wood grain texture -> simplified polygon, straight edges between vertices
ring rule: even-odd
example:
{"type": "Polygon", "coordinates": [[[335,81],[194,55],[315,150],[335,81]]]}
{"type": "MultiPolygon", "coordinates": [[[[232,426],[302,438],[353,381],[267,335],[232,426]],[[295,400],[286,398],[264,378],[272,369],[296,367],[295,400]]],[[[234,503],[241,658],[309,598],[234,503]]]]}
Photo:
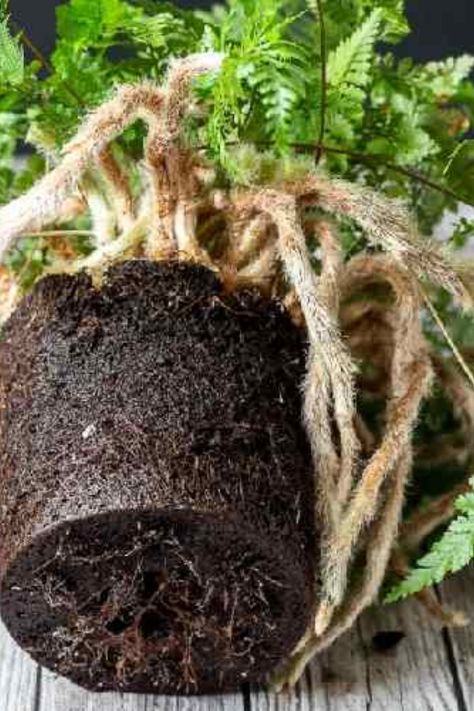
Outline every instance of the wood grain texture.
{"type": "Polygon", "coordinates": [[[2,624],[0,622],[0,711],[35,711],[38,670],[36,665],[32,661],[13,641],[2,624]]]}
{"type": "MultiPolygon", "coordinates": [[[[252,694],[252,709],[259,711],[407,711],[454,711],[460,708],[448,652],[443,635],[415,601],[407,601],[399,604],[374,609],[365,613],[356,626],[323,655],[312,663],[304,678],[293,693],[277,696],[261,691],[252,694]],[[374,640],[375,634],[387,638],[386,632],[398,632],[404,635],[396,646],[384,652],[378,650],[374,640]]],[[[471,628],[471,647],[474,647],[473,633],[471,628]]]]}
{"type": "Polygon", "coordinates": [[[474,565],[471,565],[468,569],[444,582],[440,590],[440,596],[443,602],[450,607],[466,613],[470,619],[470,625],[465,627],[446,631],[445,638],[448,649],[452,655],[452,664],[454,671],[455,681],[458,686],[459,704],[462,711],[471,711],[474,707],[474,565]]]}
{"type": "Polygon", "coordinates": [[[244,711],[244,699],[242,694],[233,694],[218,696],[185,697],[143,696],[129,694],[107,693],[98,694],[82,690],[78,687],[46,670],[42,670],[39,711],[244,711]]]}
{"type": "Polygon", "coordinates": [[[263,690],[255,691],[251,696],[251,706],[253,711],[365,711],[370,698],[367,689],[365,669],[365,658],[358,629],[354,628],[311,664],[293,692],[285,692],[278,695],[263,690]]]}
{"type": "Polygon", "coordinates": [[[396,709],[403,711],[427,711],[432,709],[438,711],[453,711],[458,709],[458,701],[449,658],[442,632],[419,604],[414,599],[397,604],[376,608],[361,617],[359,625],[364,644],[366,663],[366,675],[370,702],[367,708],[373,711],[392,711],[396,709]],[[382,653],[374,648],[374,635],[394,631],[400,632],[405,635],[394,649],[382,653]]]}

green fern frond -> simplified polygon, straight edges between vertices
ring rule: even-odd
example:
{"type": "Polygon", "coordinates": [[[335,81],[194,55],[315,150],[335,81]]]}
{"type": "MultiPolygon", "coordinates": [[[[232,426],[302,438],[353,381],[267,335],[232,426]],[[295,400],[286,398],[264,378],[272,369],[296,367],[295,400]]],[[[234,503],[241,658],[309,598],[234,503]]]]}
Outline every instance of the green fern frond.
{"type": "MultiPolygon", "coordinates": [[[[386,602],[393,602],[440,582],[449,574],[458,571],[467,565],[474,557],[474,490],[456,499],[456,509],[461,513],[450,525],[442,537],[435,543],[430,551],[418,561],[417,565],[409,574],[407,578],[393,588],[386,597],[386,602]]],[[[471,485],[474,489],[474,477],[471,481],[471,485]]]]}
{"type": "Polygon", "coordinates": [[[227,55],[218,78],[202,80],[210,89],[206,97],[212,107],[207,127],[207,136],[213,155],[218,157],[222,165],[229,169],[227,142],[241,138],[246,127],[250,136],[255,131],[264,139],[275,141],[277,151],[281,152],[288,146],[291,136],[290,128],[295,107],[306,89],[306,78],[311,70],[307,48],[289,40],[286,36],[286,28],[298,15],[281,13],[283,3],[272,0],[266,0],[258,4],[244,0],[230,0],[228,10],[221,17],[221,25],[212,24],[211,36],[215,48],[225,51],[227,55]]]}
{"type": "Polygon", "coordinates": [[[136,41],[151,48],[156,49],[163,50],[171,46],[176,50],[180,48],[186,49],[190,39],[194,39],[192,34],[190,38],[190,27],[186,25],[182,18],[176,17],[164,12],[151,17],[147,16],[138,17],[128,24],[127,33],[136,41]]]}
{"type": "Polygon", "coordinates": [[[370,79],[370,74],[374,45],[377,40],[381,22],[381,12],[376,8],[367,18],[363,24],[349,37],[345,39],[328,55],[327,70],[328,83],[332,91],[338,91],[346,85],[361,87],[366,86],[370,79]]]}
{"type": "Polygon", "coordinates": [[[305,91],[304,83],[300,77],[300,71],[293,65],[266,62],[255,70],[249,81],[250,86],[256,91],[264,110],[268,138],[275,140],[278,149],[284,150],[290,140],[290,126],[293,116],[294,108],[305,91]]]}
{"type": "MultiPolygon", "coordinates": [[[[319,139],[323,114],[326,144],[339,147],[343,152],[324,154],[325,169],[349,178],[360,177],[411,204],[424,232],[430,233],[445,209],[452,207],[452,197],[424,190],[386,166],[412,167],[455,192],[472,204],[474,200],[473,146],[466,139],[474,123],[474,91],[467,77],[474,60],[468,56],[423,65],[406,60],[399,61],[375,40],[398,41],[407,31],[403,0],[228,0],[206,12],[181,8],[172,0],[62,0],[57,10],[57,43],[49,60],[53,73],[38,75],[38,61],[26,65],[22,91],[15,90],[23,75],[21,51],[7,31],[8,0],[0,0],[0,90],[5,101],[1,109],[17,114],[19,120],[2,132],[0,147],[0,195],[14,197],[14,173],[3,168],[2,161],[10,161],[11,148],[30,135],[50,136],[57,150],[72,135],[85,112],[105,99],[114,85],[148,79],[161,83],[172,58],[200,51],[221,51],[226,57],[221,74],[202,78],[196,88],[204,111],[194,112],[186,127],[186,137],[192,144],[209,146],[208,155],[218,163],[220,180],[233,182],[229,169],[229,144],[245,143],[257,146],[273,143],[268,149],[277,158],[291,158],[296,144],[309,146],[319,139]],[[327,92],[323,93],[320,8],[324,16],[328,78],[327,92]],[[364,167],[348,156],[367,151],[379,158],[364,167]]],[[[140,154],[143,127],[137,124],[123,139],[134,158],[140,154]]]]}
{"type": "Polygon", "coordinates": [[[429,62],[424,69],[424,79],[429,81],[431,90],[435,95],[446,100],[455,94],[462,82],[468,79],[474,68],[474,56],[466,54],[457,57],[450,57],[443,61],[435,62],[429,62]]]}
{"type": "Polygon", "coordinates": [[[122,0],[97,0],[93,3],[88,0],[71,0],[68,4],[62,5],[57,9],[58,31],[59,37],[75,44],[79,43],[86,46],[107,38],[121,26],[129,8],[122,0]]]}
{"type": "Polygon", "coordinates": [[[0,84],[6,86],[10,85],[14,87],[22,84],[24,77],[24,54],[22,49],[18,40],[11,35],[8,24],[8,17],[3,14],[4,6],[0,15],[0,84]]]}

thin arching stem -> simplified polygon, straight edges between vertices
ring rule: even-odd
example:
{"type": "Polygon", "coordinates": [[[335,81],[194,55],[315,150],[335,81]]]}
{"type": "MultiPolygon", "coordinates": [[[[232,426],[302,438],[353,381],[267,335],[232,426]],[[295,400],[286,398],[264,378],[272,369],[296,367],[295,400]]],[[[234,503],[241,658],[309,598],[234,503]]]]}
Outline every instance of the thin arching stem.
{"type": "Polygon", "coordinates": [[[321,73],[320,108],[320,120],[319,139],[316,145],[315,158],[315,165],[318,166],[323,154],[323,147],[326,125],[327,93],[327,41],[325,19],[321,0],[315,0],[319,22],[320,36],[321,73]]]}
{"type": "Polygon", "coordinates": [[[48,60],[35,44],[31,40],[24,29],[14,20],[10,18],[10,23],[15,32],[18,32],[20,40],[24,45],[40,63],[43,68],[49,73],[52,74],[54,70],[53,70],[52,66],[48,60]]]}
{"type": "MultiPolygon", "coordinates": [[[[407,177],[460,203],[463,203],[474,207],[474,201],[460,195],[450,188],[435,181],[416,170],[398,165],[385,160],[379,155],[357,152],[341,147],[332,146],[321,141],[317,143],[295,142],[290,143],[289,146],[297,151],[310,153],[318,151],[343,155],[346,155],[354,161],[360,163],[366,163],[369,168],[381,167],[393,172],[398,173],[407,177]]],[[[256,141],[254,145],[262,147],[270,147],[274,145],[274,141],[256,141]]],[[[206,150],[210,147],[204,144],[196,146],[196,150],[206,150]]],[[[240,144],[236,141],[231,141],[226,143],[228,147],[240,144]]]]}
{"type": "MultiPolygon", "coordinates": [[[[440,184],[415,170],[411,168],[407,168],[384,160],[378,156],[354,151],[325,144],[321,144],[320,147],[323,152],[342,154],[347,156],[358,162],[369,163],[377,163],[379,166],[408,177],[419,182],[428,187],[456,200],[458,202],[463,202],[474,207],[474,202],[462,197],[448,187],[440,184]]],[[[294,147],[304,147],[305,143],[304,144],[294,145],[294,147]]],[[[306,148],[315,148],[310,146],[306,146],[306,148]]]]}
{"type": "Polygon", "coordinates": [[[474,387],[474,375],[459,349],[451,337],[442,319],[434,305],[429,298],[425,291],[420,287],[421,292],[425,303],[433,319],[437,325],[463,371],[470,383],[471,387],[474,387]]]}
{"type": "MultiPolygon", "coordinates": [[[[55,74],[55,70],[49,61],[41,51],[33,42],[24,29],[17,24],[12,18],[10,22],[15,31],[19,33],[20,40],[23,44],[39,62],[43,69],[51,75],[55,74]]],[[[85,106],[85,102],[83,100],[73,87],[61,80],[62,85],[66,90],[75,100],[80,106],[85,106]]]]}
{"type": "Polygon", "coordinates": [[[49,230],[34,232],[25,233],[24,237],[33,238],[51,238],[62,237],[85,236],[93,236],[94,232],[90,230],[70,229],[65,229],[63,230],[49,230]]]}

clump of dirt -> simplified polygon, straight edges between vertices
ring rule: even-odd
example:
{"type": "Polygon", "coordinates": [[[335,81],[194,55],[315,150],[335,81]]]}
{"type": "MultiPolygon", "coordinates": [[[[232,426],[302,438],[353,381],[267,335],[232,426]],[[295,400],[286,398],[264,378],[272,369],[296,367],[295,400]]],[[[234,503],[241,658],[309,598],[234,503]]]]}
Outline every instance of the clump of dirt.
{"type": "Polygon", "coordinates": [[[175,693],[200,693],[234,688],[244,681],[259,682],[286,659],[305,629],[313,612],[315,551],[314,500],[311,454],[301,422],[301,383],[304,371],[304,340],[279,303],[252,293],[225,296],[217,279],[205,268],[186,264],[133,261],[111,268],[101,289],[95,289],[86,275],[49,277],[39,283],[7,323],[0,347],[0,560],[2,616],[14,638],[41,663],[90,689],[175,693]]]}

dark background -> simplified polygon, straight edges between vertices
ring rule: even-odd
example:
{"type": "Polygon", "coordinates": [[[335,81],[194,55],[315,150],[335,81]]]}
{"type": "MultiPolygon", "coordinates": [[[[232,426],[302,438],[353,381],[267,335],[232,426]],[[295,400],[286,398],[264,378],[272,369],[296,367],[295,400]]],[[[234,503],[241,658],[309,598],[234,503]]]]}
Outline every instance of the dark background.
{"type": "MultiPolygon", "coordinates": [[[[408,15],[413,32],[396,51],[402,56],[410,56],[417,60],[440,59],[450,55],[456,55],[465,52],[474,53],[474,0],[408,0],[408,15]]],[[[54,42],[54,28],[55,24],[54,9],[62,0],[10,0],[11,13],[16,22],[27,30],[33,41],[46,53],[50,50],[54,42]]],[[[191,7],[208,7],[216,2],[200,2],[196,0],[181,1],[179,5],[191,7]]]]}

